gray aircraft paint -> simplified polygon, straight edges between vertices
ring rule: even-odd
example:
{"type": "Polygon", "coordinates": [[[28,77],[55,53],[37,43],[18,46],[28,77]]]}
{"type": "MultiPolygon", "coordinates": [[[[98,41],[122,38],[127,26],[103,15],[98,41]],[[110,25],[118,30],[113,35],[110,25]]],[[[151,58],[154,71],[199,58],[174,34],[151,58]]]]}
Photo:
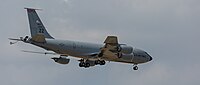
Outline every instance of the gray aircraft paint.
{"type": "Polygon", "coordinates": [[[31,34],[31,38],[32,37],[37,34],[40,33],[44,34],[45,38],[53,38],[47,31],[44,26],[42,22],[36,12],[35,9],[26,8],[24,8],[28,10],[27,11],[29,22],[31,34]]]}
{"type": "MultiPolygon", "coordinates": [[[[47,31],[41,21],[35,10],[36,9],[26,8],[27,10],[29,21],[31,33],[31,37],[33,37],[27,40],[21,39],[20,40],[25,42],[28,43],[38,46],[47,50],[53,51],[58,54],[65,54],[65,56],[71,56],[80,58],[92,61],[101,59],[102,60],[119,62],[126,63],[135,64],[135,65],[147,62],[152,60],[152,57],[144,51],[139,49],[134,48],[133,50],[134,51],[129,54],[122,54],[122,56],[121,58],[117,58],[116,55],[112,54],[114,55],[109,57],[107,55],[103,55],[103,57],[98,57],[98,54],[100,54],[101,50],[104,46],[103,44],[97,44],[84,42],[80,42],[67,40],[58,40],[53,38],[47,31]],[[37,42],[38,38],[40,42],[37,42]],[[33,38],[34,36],[34,40],[33,38]]],[[[92,66],[94,66],[93,64],[92,66]]]]}
{"type": "MultiPolygon", "coordinates": [[[[37,43],[33,42],[33,44],[41,47],[48,50],[51,50],[59,54],[69,54],[67,55],[81,58],[88,58],[92,57],[90,55],[94,54],[99,53],[100,49],[103,45],[99,44],[95,44],[91,43],[81,42],[65,40],[48,39],[46,39],[46,43],[45,44],[37,43]]],[[[118,59],[114,61],[129,63],[138,63],[136,64],[148,62],[151,59],[147,56],[149,55],[144,51],[135,48],[132,54],[126,54],[125,57],[123,57],[119,59],[118,59]],[[136,56],[133,55],[135,54],[136,56]]],[[[109,60],[107,61],[111,61],[113,60],[109,60]]]]}

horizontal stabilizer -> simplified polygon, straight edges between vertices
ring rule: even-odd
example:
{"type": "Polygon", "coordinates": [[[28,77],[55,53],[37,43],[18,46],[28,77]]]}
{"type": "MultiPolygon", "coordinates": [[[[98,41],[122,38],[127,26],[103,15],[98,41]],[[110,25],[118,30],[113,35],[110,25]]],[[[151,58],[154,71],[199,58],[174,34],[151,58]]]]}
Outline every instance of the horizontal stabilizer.
{"type": "Polygon", "coordinates": [[[15,42],[10,42],[10,45],[12,45],[18,42],[18,41],[22,41],[27,40],[27,38],[19,37],[21,38],[16,39],[18,38],[9,38],[7,39],[11,40],[15,42]]]}
{"type": "Polygon", "coordinates": [[[41,54],[46,54],[57,55],[56,53],[46,52],[42,52],[30,51],[22,50],[22,52],[32,53],[41,54]]]}
{"type": "Polygon", "coordinates": [[[42,52],[32,51],[22,50],[22,52],[31,53],[41,54],[45,54],[46,55],[47,54],[54,55],[67,56],[69,55],[67,54],[61,54],[50,52],[42,52]]]}
{"type": "Polygon", "coordinates": [[[17,41],[23,41],[21,39],[9,38],[7,39],[17,41]]]}

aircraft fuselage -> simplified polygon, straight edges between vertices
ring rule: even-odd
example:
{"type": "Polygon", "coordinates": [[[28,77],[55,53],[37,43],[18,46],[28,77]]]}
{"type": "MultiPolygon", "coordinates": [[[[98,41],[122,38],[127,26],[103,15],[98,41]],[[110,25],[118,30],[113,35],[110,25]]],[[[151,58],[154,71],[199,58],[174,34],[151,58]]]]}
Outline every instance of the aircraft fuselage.
{"type": "MultiPolygon", "coordinates": [[[[94,56],[96,55],[92,56],[93,54],[91,53],[99,53],[101,48],[103,47],[103,44],[98,44],[83,42],[74,41],[66,40],[47,39],[46,38],[46,43],[42,43],[32,42],[30,43],[40,47],[44,48],[44,49],[53,51],[59,54],[65,54],[69,56],[72,56],[80,58],[91,59],[98,59],[98,57],[94,56]]],[[[102,57],[102,59],[104,59],[108,61],[122,62],[126,63],[137,64],[144,63],[149,61],[152,60],[151,56],[148,55],[145,51],[138,49],[134,48],[133,52],[130,54],[122,54],[125,56],[121,58],[106,58],[102,57]]]]}

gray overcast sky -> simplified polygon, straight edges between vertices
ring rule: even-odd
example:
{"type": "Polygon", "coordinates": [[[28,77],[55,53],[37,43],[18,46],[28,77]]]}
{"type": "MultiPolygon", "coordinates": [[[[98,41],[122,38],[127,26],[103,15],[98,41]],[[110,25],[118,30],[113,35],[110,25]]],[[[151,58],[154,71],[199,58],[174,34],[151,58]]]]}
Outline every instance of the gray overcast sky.
{"type": "Polygon", "coordinates": [[[1,41],[0,60],[0,84],[3,85],[64,85],[93,85],[91,84],[100,85],[128,85],[132,84],[137,85],[168,85],[172,84],[183,85],[200,85],[200,71],[200,55],[199,57],[200,49],[200,0],[0,0],[0,23],[1,29],[0,37],[1,41]],[[79,68],[78,63],[75,59],[72,59],[69,65],[60,65],[55,63],[50,59],[51,55],[44,55],[24,53],[20,52],[20,50],[25,50],[46,51],[34,46],[21,43],[11,46],[10,47],[8,37],[18,37],[28,35],[30,35],[26,11],[23,8],[26,7],[42,8],[43,10],[38,12],[39,15],[49,32],[56,38],[63,39],[102,43],[107,35],[117,35],[121,43],[126,43],[138,48],[144,49],[153,56],[153,61],[145,64],[139,65],[139,71],[132,71],[132,65],[115,63],[114,62],[108,63],[104,66],[98,66],[87,69],[79,68]]]}

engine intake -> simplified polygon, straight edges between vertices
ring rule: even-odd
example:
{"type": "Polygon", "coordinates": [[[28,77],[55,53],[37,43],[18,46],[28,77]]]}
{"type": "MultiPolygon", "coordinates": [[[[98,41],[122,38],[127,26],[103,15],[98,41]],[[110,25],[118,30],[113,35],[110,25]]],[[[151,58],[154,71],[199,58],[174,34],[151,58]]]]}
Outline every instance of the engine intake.
{"type": "Polygon", "coordinates": [[[65,58],[61,57],[57,58],[58,57],[52,57],[54,58],[50,58],[52,59],[56,62],[60,64],[68,64],[70,60],[70,59],[65,58]]]}

